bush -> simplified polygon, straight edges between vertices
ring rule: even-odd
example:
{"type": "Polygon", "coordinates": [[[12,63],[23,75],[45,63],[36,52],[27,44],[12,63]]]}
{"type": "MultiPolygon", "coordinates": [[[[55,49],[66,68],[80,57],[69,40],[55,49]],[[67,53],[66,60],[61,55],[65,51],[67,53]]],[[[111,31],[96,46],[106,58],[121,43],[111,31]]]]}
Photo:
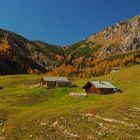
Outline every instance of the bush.
{"type": "Polygon", "coordinates": [[[81,56],[89,57],[90,55],[90,48],[88,47],[82,47],[84,48],[80,48],[78,52],[75,56],[75,58],[77,58],[81,56]]]}

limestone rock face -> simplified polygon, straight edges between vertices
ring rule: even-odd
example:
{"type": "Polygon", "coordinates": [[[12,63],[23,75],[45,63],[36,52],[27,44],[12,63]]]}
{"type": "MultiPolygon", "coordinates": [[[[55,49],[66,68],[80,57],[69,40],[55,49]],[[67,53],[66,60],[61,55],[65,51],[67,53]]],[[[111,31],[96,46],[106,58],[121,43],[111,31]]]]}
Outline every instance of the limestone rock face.
{"type": "Polygon", "coordinates": [[[116,25],[114,26],[110,26],[103,30],[104,31],[99,32],[94,35],[90,36],[88,39],[88,41],[93,41],[94,43],[93,47],[95,47],[95,44],[101,44],[102,46],[102,47],[97,53],[99,54],[95,56],[97,56],[103,59],[104,58],[110,57],[111,55],[115,55],[122,54],[126,53],[130,51],[134,51],[138,49],[140,49],[140,15],[131,19],[116,23],[116,25]]]}
{"type": "Polygon", "coordinates": [[[78,53],[76,54],[78,54],[83,47],[89,47],[91,52],[89,57],[96,56],[95,58],[99,58],[104,59],[114,55],[119,55],[127,53],[133,51],[138,51],[136,50],[140,49],[140,15],[138,15],[131,19],[119,22],[114,26],[109,26],[103,30],[92,35],[86,39],[81,42],[75,43],[77,44],[72,45],[68,48],[67,49],[71,55],[78,53]],[[94,49],[98,47],[96,46],[102,46],[98,49],[94,49]],[[90,44],[90,48],[89,46],[90,44]],[[76,49],[73,49],[74,48],[76,49]]]}

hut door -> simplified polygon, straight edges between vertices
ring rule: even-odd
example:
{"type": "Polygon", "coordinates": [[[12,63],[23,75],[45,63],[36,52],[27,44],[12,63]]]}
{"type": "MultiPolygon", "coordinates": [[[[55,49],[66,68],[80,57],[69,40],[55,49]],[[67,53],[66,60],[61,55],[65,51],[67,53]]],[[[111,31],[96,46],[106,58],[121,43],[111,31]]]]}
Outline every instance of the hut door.
{"type": "Polygon", "coordinates": [[[58,87],[58,82],[56,82],[56,87],[58,87]]]}

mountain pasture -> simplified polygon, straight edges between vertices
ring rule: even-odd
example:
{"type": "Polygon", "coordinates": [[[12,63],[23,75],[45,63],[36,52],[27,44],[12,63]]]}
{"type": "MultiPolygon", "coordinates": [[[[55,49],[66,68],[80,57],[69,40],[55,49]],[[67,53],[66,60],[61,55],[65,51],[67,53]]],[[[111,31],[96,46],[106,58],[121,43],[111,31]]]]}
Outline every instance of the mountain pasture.
{"type": "Polygon", "coordinates": [[[39,140],[70,139],[101,139],[105,140],[112,139],[118,140],[123,139],[140,139],[140,76],[139,72],[140,68],[140,65],[136,65],[128,68],[125,68],[117,72],[105,75],[100,77],[87,79],[74,79],[73,82],[79,87],[67,88],[56,88],[48,89],[41,87],[36,86],[40,81],[42,75],[18,75],[0,76],[0,85],[4,88],[0,90],[0,139],[11,140],[39,140]],[[86,82],[92,80],[109,81],[124,92],[106,95],[102,95],[78,96],[72,97],[68,94],[71,92],[82,93],[86,92],[82,88],[86,82]]]}

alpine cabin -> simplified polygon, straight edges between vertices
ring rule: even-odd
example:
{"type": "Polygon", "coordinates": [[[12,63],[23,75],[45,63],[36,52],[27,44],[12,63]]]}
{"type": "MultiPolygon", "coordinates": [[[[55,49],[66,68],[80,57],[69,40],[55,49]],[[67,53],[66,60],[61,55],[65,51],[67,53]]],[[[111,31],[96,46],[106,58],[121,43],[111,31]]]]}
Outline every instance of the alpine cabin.
{"type": "Polygon", "coordinates": [[[104,81],[88,81],[90,82],[86,82],[88,83],[83,87],[86,91],[87,94],[109,94],[113,93],[117,91],[117,88],[115,86],[108,82],[104,81]]]}
{"type": "Polygon", "coordinates": [[[71,82],[65,77],[42,77],[41,82],[40,80],[41,85],[47,87],[47,88],[60,87],[70,87],[71,86],[71,82]]]}

